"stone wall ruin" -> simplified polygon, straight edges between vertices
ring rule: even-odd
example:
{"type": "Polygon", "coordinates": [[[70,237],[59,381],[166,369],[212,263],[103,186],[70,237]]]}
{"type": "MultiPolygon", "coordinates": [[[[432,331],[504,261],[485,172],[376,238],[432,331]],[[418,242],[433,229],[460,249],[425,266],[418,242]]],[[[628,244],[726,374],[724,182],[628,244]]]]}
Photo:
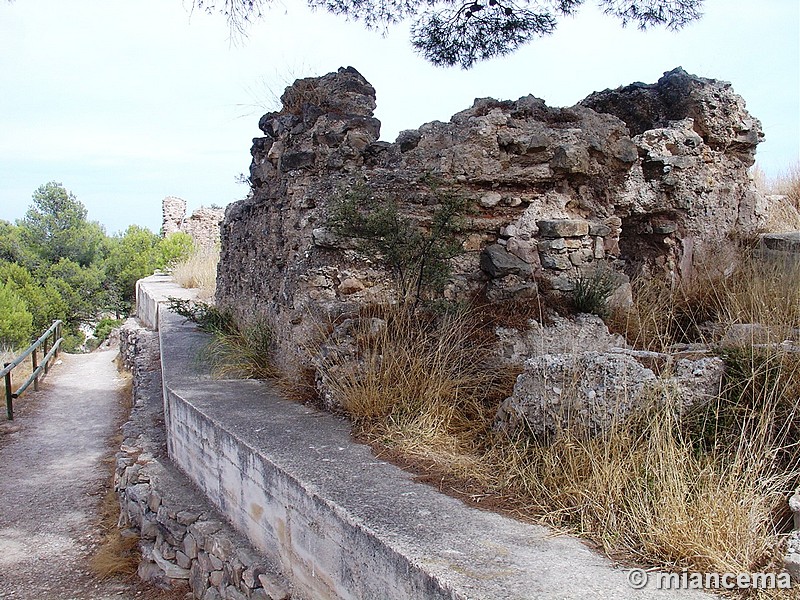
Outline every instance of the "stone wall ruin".
{"type": "Polygon", "coordinates": [[[483,294],[491,300],[568,294],[578,276],[604,264],[624,277],[663,272],[676,279],[689,276],[698,255],[730,245],[732,237],[754,233],[765,216],[765,200],[756,190],[748,172],[762,135],[760,123],[747,112],[744,101],[724,82],[692,76],[679,68],[666,73],[656,84],[637,84],[596,93],[569,108],[552,108],[533,95],[510,101],[481,98],[445,123],[436,121],[400,133],[395,143],[379,141],[380,122],[372,115],[377,103],[374,89],[352,66],[320,77],[297,80],[282,96],[283,110],[264,115],[258,124],[264,135],[252,141],[251,196],[228,207],[222,227],[222,256],[218,273],[217,300],[244,318],[264,312],[276,328],[281,359],[288,363],[317,331],[319,321],[357,310],[359,305],[384,299],[391,293],[392,279],[374,262],[325,228],[331,202],[352,187],[365,184],[377,198],[396,198],[405,214],[426,226],[443,191],[467,199],[472,207],[463,254],[452,260],[453,271],[444,294],[453,300],[483,294]]]}
{"type": "Polygon", "coordinates": [[[161,232],[164,237],[173,233],[180,232],[190,235],[198,247],[207,250],[214,249],[220,242],[220,225],[224,217],[224,209],[218,208],[202,207],[194,211],[187,218],[186,213],[187,204],[185,200],[174,196],[168,196],[162,200],[162,225],[161,232]]]}

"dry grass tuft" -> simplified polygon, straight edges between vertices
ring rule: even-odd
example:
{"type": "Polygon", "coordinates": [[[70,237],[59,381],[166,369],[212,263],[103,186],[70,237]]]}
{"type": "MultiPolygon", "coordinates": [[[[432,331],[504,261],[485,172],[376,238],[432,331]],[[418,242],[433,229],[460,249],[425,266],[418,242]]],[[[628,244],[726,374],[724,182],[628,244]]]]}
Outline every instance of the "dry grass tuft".
{"type": "Polygon", "coordinates": [[[788,169],[769,184],[770,191],[775,194],[785,195],[793,206],[800,211],[800,162],[798,162],[788,169]]]}
{"type": "Polygon", "coordinates": [[[237,324],[232,321],[224,328],[213,332],[213,338],[203,351],[203,358],[212,365],[212,375],[219,379],[231,378],[242,379],[266,379],[278,377],[280,372],[273,365],[274,345],[274,333],[265,316],[253,315],[247,323],[237,324]]]}
{"type": "MultiPolygon", "coordinates": [[[[12,392],[15,392],[27,379],[33,372],[31,359],[27,359],[12,371],[12,392]]],[[[11,362],[19,355],[10,350],[0,350],[0,365],[11,362]]],[[[5,378],[0,378],[0,399],[4,400],[6,391],[5,378]]],[[[29,390],[33,390],[32,386],[29,390]]]]}
{"type": "Polygon", "coordinates": [[[196,247],[194,252],[183,262],[176,264],[172,270],[172,276],[178,284],[185,288],[199,288],[198,298],[202,300],[210,300],[215,296],[217,267],[220,257],[220,251],[217,247],[212,250],[196,247]]]}
{"type": "Polygon", "coordinates": [[[766,226],[766,230],[770,232],[783,232],[800,230],[800,161],[773,180],[769,180],[761,169],[756,165],[753,169],[753,175],[756,186],[762,192],[773,196],[773,200],[769,208],[766,226]]]}
{"type": "Polygon", "coordinates": [[[137,572],[140,556],[138,548],[139,537],[123,537],[117,525],[120,511],[118,498],[113,487],[106,491],[101,508],[101,518],[100,527],[103,532],[103,541],[91,559],[90,563],[92,570],[99,578],[104,579],[120,576],[132,576],[137,572]]]}
{"type": "Polygon", "coordinates": [[[361,319],[354,334],[360,353],[357,362],[327,365],[331,388],[344,409],[370,439],[378,439],[411,455],[450,465],[462,463],[461,472],[480,467],[471,456],[477,450],[478,441],[487,434],[498,400],[509,393],[516,373],[500,367],[492,360],[484,334],[467,312],[436,316],[400,306],[382,308],[373,316],[382,319],[384,325],[376,328],[370,318],[361,319]]]}

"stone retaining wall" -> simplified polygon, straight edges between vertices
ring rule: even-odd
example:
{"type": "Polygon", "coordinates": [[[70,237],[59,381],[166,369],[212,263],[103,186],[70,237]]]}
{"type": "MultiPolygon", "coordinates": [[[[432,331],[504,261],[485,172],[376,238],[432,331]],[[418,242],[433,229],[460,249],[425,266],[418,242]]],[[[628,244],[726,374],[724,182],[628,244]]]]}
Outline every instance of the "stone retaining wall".
{"type": "Polygon", "coordinates": [[[194,598],[201,600],[284,600],[290,597],[290,589],[265,557],[257,552],[240,534],[236,533],[166,457],[157,334],[142,329],[134,319],[129,319],[120,331],[120,350],[124,365],[132,371],[134,380],[134,406],[130,419],[123,427],[124,441],[116,457],[115,486],[121,507],[120,526],[124,528],[123,536],[139,536],[142,556],[138,571],[140,577],[166,587],[188,585],[194,598]]]}

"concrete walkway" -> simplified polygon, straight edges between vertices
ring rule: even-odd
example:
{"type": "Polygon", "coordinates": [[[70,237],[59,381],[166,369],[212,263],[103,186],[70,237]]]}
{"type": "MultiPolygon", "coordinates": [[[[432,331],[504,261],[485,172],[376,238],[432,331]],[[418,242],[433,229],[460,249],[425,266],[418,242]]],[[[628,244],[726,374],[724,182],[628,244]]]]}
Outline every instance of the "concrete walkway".
{"type": "Polygon", "coordinates": [[[153,597],[144,595],[139,584],[134,589],[122,582],[98,582],[89,571],[88,560],[97,543],[97,526],[100,501],[111,474],[103,459],[112,449],[111,441],[121,414],[121,397],[125,384],[114,363],[117,352],[105,350],[83,355],[61,355],[62,364],[54,366],[38,393],[28,393],[18,403],[21,408],[14,422],[13,432],[5,435],[0,452],[0,598],[24,599],[95,600],[153,597]]]}

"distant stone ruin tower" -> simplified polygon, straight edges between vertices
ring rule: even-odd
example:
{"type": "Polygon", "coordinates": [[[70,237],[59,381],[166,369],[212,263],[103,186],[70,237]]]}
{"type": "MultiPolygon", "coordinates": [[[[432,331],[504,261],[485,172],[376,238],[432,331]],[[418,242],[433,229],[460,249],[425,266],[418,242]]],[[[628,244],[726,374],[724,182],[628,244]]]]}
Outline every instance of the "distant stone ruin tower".
{"type": "Polygon", "coordinates": [[[161,234],[165,237],[169,235],[180,231],[185,220],[187,204],[185,200],[172,196],[166,196],[162,202],[162,223],[161,234]]]}
{"type": "Polygon", "coordinates": [[[219,208],[212,208],[202,207],[196,210],[187,219],[186,214],[187,201],[173,196],[167,196],[162,202],[162,227],[161,232],[164,237],[177,232],[182,232],[191,236],[197,246],[206,249],[212,249],[220,244],[220,225],[224,217],[224,210],[219,208]]]}

